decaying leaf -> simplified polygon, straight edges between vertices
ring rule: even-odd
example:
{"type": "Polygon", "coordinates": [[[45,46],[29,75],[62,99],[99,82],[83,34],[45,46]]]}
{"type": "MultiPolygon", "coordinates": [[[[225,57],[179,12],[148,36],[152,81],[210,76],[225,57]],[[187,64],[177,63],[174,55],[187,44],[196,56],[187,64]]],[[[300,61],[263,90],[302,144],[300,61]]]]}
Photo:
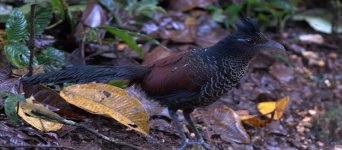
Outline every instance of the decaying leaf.
{"type": "Polygon", "coordinates": [[[87,111],[91,113],[105,116],[110,117],[116,120],[130,128],[147,135],[149,128],[147,123],[149,118],[145,109],[138,99],[129,96],[125,90],[112,86],[104,84],[94,83],[90,84],[78,84],[70,86],[61,91],[60,94],[67,102],[87,111]]]}
{"type": "Polygon", "coordinates": [[[33,103],[33,97],[30,97],[24,102],[19,103],[18,110],[18,115],[29,124],[41,131],[56,131],[62,128],[63,124],[59,123],[58,122],[44,119],[43,118],[42,116],[38,116],[33,113],[38,111],[40,112],[44,112],[44,114],[47,114],[51,116],[59,116],[47,108],[46,108],[41,104],[33,103]]]}
{"type": "Polygon", "coordinates": [[[210,118],[210,123],[212,127],[213,130],[218,134],[220,134],[221,138],[225,141],[229,142],[246,143],[250,143],[250,139],[249,136],[242,125],[240,119],[238,115],[235,111],[230,108],[226,106],[219,105],[214,108],[212,113],[208,113],[208,118],[210,118]]]}
{"type": "Polygon", "coordinates": [[[259,103],[257,107],[260,113],[266,116],[275,120],[279,120],[282,116],[287,106],[289,99],[289,97],[288,96],[283,98],[277,102],[269,101],[271,102],[263,102],[259,103]],[[272,113],[274,113],[273,116],[272,118],[272,113]]]}
{"type": "Polygon", "coordinates": [[[268,124],[271,123],[272,119],[261,119],[256,115],[243,115],[245,116],[240,116],[241,121],[244,123],[254,127],[260,128],[264,127],[268,124]]]}

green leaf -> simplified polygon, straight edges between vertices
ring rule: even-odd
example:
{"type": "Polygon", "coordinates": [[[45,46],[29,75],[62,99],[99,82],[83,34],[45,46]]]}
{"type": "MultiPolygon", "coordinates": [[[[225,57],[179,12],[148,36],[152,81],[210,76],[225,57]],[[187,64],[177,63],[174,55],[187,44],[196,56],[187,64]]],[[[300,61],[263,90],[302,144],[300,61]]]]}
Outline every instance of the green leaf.
{"type": "Polygon", "coordinates": [[[35,13],[35,23],[34,21],[35,28],[35,32],[36,36],[39,36],[50,23],[52,16],[52,7],[49,5],[45,7],[38,7],[37,11],[35,13]]]}
{"type": "Polygon", "coordinates": [[[64,53],[57,49],[52,47],[49,47],[41,52],[43,53],[39,55],[37,55],[38,62],[43,65],[45,71],[48,72],[54,71],[60,69],[64,66],[66,62],[66,58],[64,53]]]}
{"type": "Polygon", "coordinates": [[[50,1],[53,8],[55,10],[60,14],[61,14],[62,18],[65,18],[64,6],[63,5],[61,1],[62,0],[52,0],[50,1]]]}
{"type": "Polygon", "coordinates": [[[29,56],[29,51],[27,47],[25,45],[17,43],[13,43],[11,44],[5,45],[4,49],[4,53],[6,57],[11,63],[13,65],[19,68],[24,67],[28,64],[29,56]]]}
{"type": "Polygon", "coordinates": [[[98,2],[108,10],[111,12],[112,12],[120,7],[120,3],[116,2],[117,1],[105,0],[99,0],[98,2]]]}
{"type": "MultiPolygon", "coordinates": [[[[314,9],[306,10],[306,11],[299,13],[295,14],[292,19],[296,21],[300,21],[305,20],[314,30],[325,33],[330,34],[332,33],[332,23],[333,15],[332,11],[326,9],[316,8],[314,9]]],[[[337,20],[337,33],[342,33],[342,20],[340,19],[341,20],[337,20]]]]}
{"type": "Polygon", "coordinates": [[[74,28],[76,25],[76,21],[74,20],[72,15],[68,8],[70,8],[65,0],[51,0],[50,2],[52,6],[53,10],[57,12],[56,14],[59,14],[61,19],[57,22],[50,26],[48,27],[50,28],[54,27],[58,25],[64,21],[67,21],[70,27],[70,29],[74,29],[74,28]]]}
{"type": "Polygon", "coordinates": [[[28,47],[23,44],[19,43],[10,43],[4,46],[4,53],[8,61],[13,65],[19,68],[25,67],[27,66],[29,62],[29,58],[30,52],[28,48],[28,47]]]}
{"type": "Polygon", "coordinates": [[[4,107],[5,109],[5,113],[8,118],[12,124],[17,124],[19,120],[16,109],[16,107],[18,103],[18,102],[23,101],[24,101],[24,97],[21,95],[20,95],[14,94],[16,95],[11,95],[6,98],[5,101],[4,107]]]}
{"type": "Polygon", "coordinates": [[[128,87],[129,83],[126,81],[118,80],[114,80],[108,83],[107,84],[118,87],[123,88],[124,88],[128,87]]]}
{"type": "Polygon", "coordinates": [[[223,15],[223,10],[221,9],[215,9],[212,14],[212,17],[214,21],[220,22],[224,21],[225,17],[224,13],[223,15]]]}
{"type": "Polygon", "coordinates": [[[138,32],[134,32],[128,31],[129,35],[133,36],[137,36],[138,37],[142,40],[149,41],[153,42],[155,44],[160,45],[162,44],[158,41],[149,36],[138,32]]]}
{"type": "Polygon", "coordinates": [[[27,26],[27,22],[24,15],[20,9],[17,8],[13,10],[6,24],[6,28],[7,40],[13,40],[18,41],[26,39],[28,37],[27,26]]]}
{"type": "Polygon", "coordinates": [[[0,99],[3,99],[9,96],[10,94],[11,96],[11,93],[3,89],[0,89],[0,99]]]}
{"type": "Polygon", "coordinates": [[[103,29],[108,32],[116,36],[126,43],[129,47],[133,49],[140,57],[143,57],[143,50],[139,47],[134,39],[129,35],[129,31],[120,29],[115,27],[106,26],[102,26],[102,27],[99,28],[102,29],[103,29]]]}

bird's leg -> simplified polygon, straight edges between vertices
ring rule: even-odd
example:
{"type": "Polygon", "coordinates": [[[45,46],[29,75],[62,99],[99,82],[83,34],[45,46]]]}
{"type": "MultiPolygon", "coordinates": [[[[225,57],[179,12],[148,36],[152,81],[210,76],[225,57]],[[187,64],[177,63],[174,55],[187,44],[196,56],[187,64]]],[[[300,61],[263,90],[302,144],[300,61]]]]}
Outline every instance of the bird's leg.
{"type": "Polygon", "coordinates": [[[196,136],[198,143],[199,144],[203,146],[206,150],[213,149],[213,147],[209,145],[209,144],[205,142],[202,136],[196,127],[191,115],[191,112],[193,111],[184,111],[183,114],[186,120],[190,125],[190,126],[194,132],[196,136]]]}
{"type": "Polygon", "coordinates": [[[176,129],[180,135],[181,138],[183,143],[178,148],[178,150],[182,150],[183,149],[188,145],[190,145],[188,137],[187,139],[184,131],[182,127],[179,122],[177,112],[176,114],[176,110],[169,109],[169,113],[173,123],[176,129]]]}

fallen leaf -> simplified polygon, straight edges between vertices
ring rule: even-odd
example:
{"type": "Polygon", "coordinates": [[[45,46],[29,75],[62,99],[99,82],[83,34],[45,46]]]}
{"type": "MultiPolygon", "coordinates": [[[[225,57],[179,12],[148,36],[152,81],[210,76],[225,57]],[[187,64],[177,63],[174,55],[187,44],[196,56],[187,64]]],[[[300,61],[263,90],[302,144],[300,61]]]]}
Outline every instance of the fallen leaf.
{"type": "Polygon", "coordinates": [[[175,42],[180,43],[190,43],[194,42],[196,35],[197,28],[196,23],[196,19],[192,17],[188,17],[183,21],[185,22],[179,22],[179,25],[175,25],[174,29],[169,30],[165,29],[161,29],[160,35],[162,39],[168,40],[169,39],[175,42]],[[180,26],[182,27],[177,27],[180,26]],[[178,28],[180,29],[177,29],[178,28]]]}
{"type": "Polygon", "coordinates": [[[56,115],[59,116],[47,108],[46,108],[41,104],[37,104],[33,103],[33,97],[30,97],[24,102],[19,103],[18,111],[18,115],[29,124],[41,131],[46,131],[44,132],[51,131],[56,131],[62,128],[63,124],[57,122],[44,119],[42,117],[34,115],[34,112],[32,111],[37,111],[44,112],[44,114],[48,114],[52,116],[56,115]]]}
{"type": "Polygon", "coordinates": [[[31,85],[23,84],[23,86],[22,86],[25,93],[25,97],[28,97],[33,96],[38,103],[42,103],[49,108],[52,107],[57,108],[59,109],[52,110],[55,112],[60,115],[69,119],[70,118],[80,120],[84,119],[85,118],[73,111],[70,104],[64,101],[64,100],[56,91],[44,86],[39,84],[35,85],[31,85]]]}
{"type": "Polygon", "coordinates": [[[207,116],[210,121],[210,125],[215,132],[220,135],[223,140],[229,142],[246,143],[250,143],[250,139],[249,136],[242,125],[239,116],[235,111],[228,107],[223,105],[218,105],[210,110],[214,110],[212,112],[207,114],[207,116]]]}
{"type": "Polygon", "coordinates": [[[251,125],[249,126],[260,128],[264,127],[270,123],[271,123],[272,119],[260,119],[258,115],[242,115],[244,116],[240,116],[241,121],[246,124],[251,125]]]}
{"type": "Polygon", "coordinates": [[[144,134],[147,134],[149,130],[148,124],[147,124],[149,117],[145,109],[142,105],[138,99],[129,96],[125,90],[112,86],[104,84],[94,83],[89,84],[78,84],[70,86],[62,90],[60,94],[67,102],[87,111],[91,113],[113,118],[119,122],[132,129],[144,134]]]}
{"type": "Polygon", "coordinates": [[[166,47],[159,45],[161,46],[159,46],[154,49],[149,53],[145,56],[142,64],[148,64],[155,61],[166,57],[171,55],[174,52],[172,52],[168,49],[166,47]]]}
{"type": "Polygon", "coordinates": [[[82,20],[83,24],[93,28],[97,27],[104,24],[107,20],[107,18],[105,12],[102,7],[98,4],[93,2],[94,1],[89,1],[86,8],[83,13],[82,18],[82,20]]]}
{"type": "Polygon", "coordinates": [[[270,101],[268,102],[263,102],[259,103],[257,107],[259,112],[264,115],[275,120],[279,120],[282,116],[288,104],[289,99],[288,95],[277,102],[270,101]]]}

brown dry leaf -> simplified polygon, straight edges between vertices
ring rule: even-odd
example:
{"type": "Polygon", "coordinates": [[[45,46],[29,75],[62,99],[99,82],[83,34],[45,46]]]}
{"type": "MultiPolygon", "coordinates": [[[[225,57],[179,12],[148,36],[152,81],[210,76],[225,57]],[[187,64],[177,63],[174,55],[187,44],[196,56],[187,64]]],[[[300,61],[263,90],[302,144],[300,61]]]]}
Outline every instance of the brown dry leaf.
{"type": "MultiPolygon", "coordinates": [[[[16,69],[12,69],[12,73],[15,74],[22,76],[28,73],[28,68],[26,67],[24,68],[16,69]]],[[[35,65],[33,68],[33,74],[37,74],[44,73],[44,70],[43,65],[35,65]]]]}
{"type": "Polygon", "coordinates": [[[169,40],[169,39],[173,41],[173,42],[182,43],[193,43],[196,36],[197,27],[196,24],[196,19],[192,17],[187,17],[182,24],[184,27],[180,29],[173,29],[169,30],[165,29],[161,29],[160,35],[162,39],[169,40]]]}
{"type": "Polygon", "coordinates": [[[104,24],[107,20],[106,14],[102,7],[98,4],[93,1],[89,1],[86,8],[83,13],[82,18],[82,20],[83,24],[93,28],[97,27],[104,24]]]}
{"type": "Polygon", "coordinates": [[[209,113],[211,120],[213,128],[217,133],[219,133],[222,139],[228,142],[249,143],[250,143],[250,139],[249,136],[242,125],[239,117],[235,111],[230,108],[226,106],[218,106],[214,109],[213,113],[209,113]]]}
{"type": "Polygon", "coordinates": [[[33,114],[32,111],[37,111],[44,112],[44,114],[49,114],[47,115],[53,116],[58,115],[46,108],[41,104],[37,104],[33,103],[33,97],[31,97],[27,99],[26,102],[19,103],[18,114],[19,116],[29,124],[41,131],[46,131],[44,132],[51,131],[56,131],[62,128],[63,124],[53,121],[47,120],[33,114]]]}
{"type": "Polygon", "coordinates": [[[147,124],[149,117],[145,109],[138,99],[130,97],[125,90],[112,86],[104,84],[94,83],[89,84],[78,84],[70,86],[62,90],[60,94],[67,102],[87,111],[91,113],[101,115],[112,118],[116,120],[130,128],[144,134],[147,134],[149,130],[148,124],[147,124]]]}
{"type": "Polygon", "coordinates": [[[270,101],[268,102],[263,102],[259,103],[257,107],[259,112],[264,115],[275,120],[279,120],[282,116],[288,104],[289,99],[288,95],[277,102],[270,101]]]}
{"type": "Polygon", "coordinates": [[[74,119],[81,120],[85,118],[82,115],[78,114],[74,111],[73,111],[71,106],[69,103],[65,102],[63,98],[54,90],[45,86],[39,84],[35,85],[33,85],[23,84],[23,89],[25,93],[25,97],[28,97],[33,96],[35,99],[37,103],[42,103],[50,109],[53,110],[50,108],[55,108],[53,111],[59,115],[60,115],[69,119],[74,119]]]}
{"type": "Polygon", "coordinates": [[[244,116],[240,116],[241,121],[244,123],[254,127],[260,128],[264,127],[272,121],[272,119],[268,119],[264,120],[257,117],[259,116],[256,115],[242,115],[244,116]]]}
{"type": "Polygon", "coordinates": [[[173,52],[170,51],[170,50],[163,46],[158,46],[149,53],[146,55],[145,56],[142,64],[148,64],[155,61],[166,57],[171,55],[173,52]]]}

